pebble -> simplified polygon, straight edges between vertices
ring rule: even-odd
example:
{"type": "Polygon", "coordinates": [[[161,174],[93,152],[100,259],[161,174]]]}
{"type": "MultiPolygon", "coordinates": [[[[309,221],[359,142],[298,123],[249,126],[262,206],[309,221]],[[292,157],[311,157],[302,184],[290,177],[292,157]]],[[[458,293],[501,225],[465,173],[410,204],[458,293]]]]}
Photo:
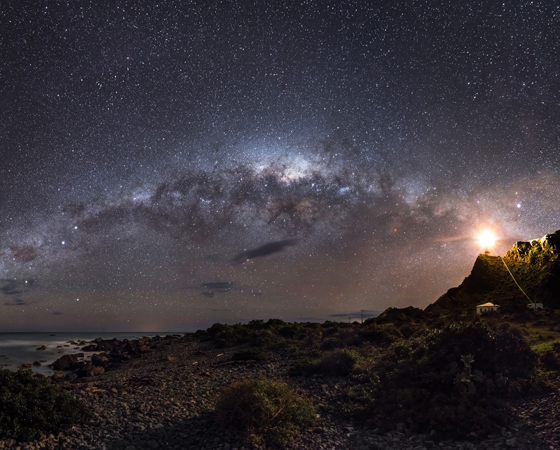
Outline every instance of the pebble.
{"type": "MultiPolygon", "coordinates": [[[[47,449],[90,450],[181,450],[185,449],[228,450],[257,450],[232,432],[223,428],[214,418],[214,406],[221,389],[237,380],[254,378],[260,376],[285,377],[289,366],[289,359],[278,356],[264,364],[257,363],[220,365],[239,349],[213,350],[203,343],[193,342],[188,336],[159,341],[170,344],[160,348],[154,345],[151,352],[126,362],[119,368],[89,379],[63,380],[54,381],[87,404],[95,412],[91,423],[76,426],[64,434],[45,436],[43,440],[27,444],[20,444],[10,440],[0,441],[0,449],[31,450],[47,449]]],[[[393,431],[374,427],[366,428],[347,419],[341,420],[332,399],[346,387],[346,379],[338,380],[300,377],[289,380],[308,392],[316,402],[325,405],[320,410],[321,423],[303,432],[299,438],[287,446],[285,450],[367,450],[376,449],[399,450],[474,449],[503,450],[510,448],[522,450],[547,450],[560,447],[560,395],[555,394],[527,400],[514,406],[519,420],[513,427],[502,429],[480,442],[462,441],[441,441],[435,431],[425,434],[413,434],[404,423],[398,423],[393,431]]]]}

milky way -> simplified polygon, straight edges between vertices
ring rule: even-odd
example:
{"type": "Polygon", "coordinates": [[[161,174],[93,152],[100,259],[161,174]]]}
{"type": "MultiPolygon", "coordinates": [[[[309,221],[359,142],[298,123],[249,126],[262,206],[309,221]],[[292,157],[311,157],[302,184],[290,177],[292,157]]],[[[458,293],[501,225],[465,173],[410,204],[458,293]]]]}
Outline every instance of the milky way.
{"type": "Polygon", "coordinates": [[[560,7],[553,1],[521,1],[511,4],[488,1],[313,1],[291,2],[245,0],[237,2],[50,2],[26,5],[8,1],[0,17],[0,330],[193,330],[217,321],[236,322],[253,319],[318,320],[373,314],[390,306],[425,306],[466,277],[479,251],[476,233],[491,228],[500,238],[494,252],[501,253],[516,240],[535,238],[560,228],[560,76],[558,68],[560,7]]]}

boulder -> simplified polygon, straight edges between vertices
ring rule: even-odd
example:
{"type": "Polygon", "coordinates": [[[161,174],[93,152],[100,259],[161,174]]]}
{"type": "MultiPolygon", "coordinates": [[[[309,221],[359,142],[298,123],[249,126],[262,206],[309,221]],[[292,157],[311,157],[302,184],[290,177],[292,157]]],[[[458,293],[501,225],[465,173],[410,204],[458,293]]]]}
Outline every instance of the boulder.
{"type": "Polygon", "coordinates": [[[89,370],[93,368],[93,364],[91,361],[81,360],[83,361],[79,361],[74,367],[74,369],[79,370],[89,370]]]}
{"type": "Polygon", "coordinates": [[[92,377],[103,374],[106,370],[102,367],[98,366],[93,366],[86,369],[78,370],[78,371],[74,373],[79,377],[92,377]]]}
{"type": "Polygon", "coordinates": [[[116,340],[112,340],[114,341],[102,341],[97,343],[97,350],[100,351],[110,351],[112,350],[114,346],[118,345],[118,341],[116,340]]]}
{"type": "Polygon", "coordinates": [[[93,354],[91,358],[91,363],[92,361],[93,366],[100,367],[106,367],[109,361],[109,358],[104,354],[93,354]]]}
{"type": "Polygon", "coordinates": [[[97,344],[90,344],[83,347],[82,348],[83,351],[97,351],[98,349],[98,348],[97,344]]]}
{"type": "Polygon", "coordinates": [[[73,355],[64,355],[55,361],[52,366],[54,370],[58,371],[59,370],[70,370],[75,367],[78,363],[79,362],[77,356],[73,355]]]}

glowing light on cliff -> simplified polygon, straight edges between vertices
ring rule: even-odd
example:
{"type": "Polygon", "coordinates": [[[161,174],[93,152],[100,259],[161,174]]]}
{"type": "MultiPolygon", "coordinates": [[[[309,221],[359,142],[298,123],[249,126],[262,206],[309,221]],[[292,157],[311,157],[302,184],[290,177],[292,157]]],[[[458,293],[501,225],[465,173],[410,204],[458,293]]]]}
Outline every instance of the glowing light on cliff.
{"type": "Polygon", "coordinates": [[[490,248],[494,245],[496,241],[496,237],[495,236],[492,232],[488,231],[484,231],[478,235],[478,241],[480,245],[480,246],[484,247],[486,253],[488,253],[490,248]]]}

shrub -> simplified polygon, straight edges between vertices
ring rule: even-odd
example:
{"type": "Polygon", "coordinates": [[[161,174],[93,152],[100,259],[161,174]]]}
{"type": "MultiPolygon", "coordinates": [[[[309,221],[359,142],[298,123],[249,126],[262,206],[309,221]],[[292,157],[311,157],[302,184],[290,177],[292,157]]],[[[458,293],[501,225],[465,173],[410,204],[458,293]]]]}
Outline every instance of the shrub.
{"type": "Polygon", "coordinates": [[[286,338],[293,339],[295,338],[297,333],[299,332],[301,327],[300,327],[293,325],[286,325],[278,329],[278,334],[283,337],[286,338]]]}
{"type": "Polygon", "coordinates": [[[0,368],[0,439],[15,439],[19,441],[28,441],[37,437],[39,433],[54,434],[76,423],[83,422],[91,416],[91,412],[78,400],[58,387],[51,385],[47,378],[35,376],[31,371],[12,372],[0,368]]]}
{"type": "Polygon", "coordinates": [[[502,331],[506,331],[510,329],[511,328],[511,324],[508,322],[502,322],[498,327],[499,330],[502,331]]]}
{"type": "Polygon", "coordinates": [[[353,330],[345,331],[339,333],[338,338],[341,347],[350,347],[354,346],[356,347],[362,345],[362,340],[360,336],[357,332],[353,330]]]}
{"type": "Polygon", "coordinates": [[[332,336],[336,334],[340,331],[340,326],[339,328],[338,323],[334,322],[327,321],[322,324],[323,329],[324,328],[323,332],[323,336],[326,337],[332,336]]]}
{"type": "Polygon", "coordinates": [[[311,356],[307,355],[308,356],[302,356],[295,360],[291,365],[289,369],[289,375],[294,376],[309,376],[318,373],[319,369],[318,370],[320,360],[316,357],[311,356]]]}
{"type": "Polygon", "coordinates": [[[544,353],[540,358],[541,363],[548,369],[558,371],[560,368],[560,362],[557,355],[554,351],[549,350],[544,353]]]}
{"type": "Polygon", "coordinates": [[[327,338],[322,342],[321,346],[321,350],[332,350],[341,346],[342,344],[339,339],[333,338],[327,338]]]}
{"type": "Polygon", "coordinates": [[[318,365],[318,371],[326,375],[335,376],[346,376],[350,374],[360,359],[359,354],[355,351],[347,349],[342,349],[327,353],[323,356],[318,365]]]}
{"type": "Polygon", "coordinates": [[[274,349],[281,349],[287,347],[287,341],[274,332],[274,330],[267,329],[254,332],[248,340],[249,344],[255,347],[274,349]]]}
{"type": "Polygon", "coordinates": [[[503,425],[509,418],[504,407],[504,399],[510,396],[517,396],[532,389],[531,378],[534,373],[536,358],[517,330],[513,329],[497,334],[481,322],[467,324],[455,324],[395,343],[381,358],[375,367],[369,388],[371,394],[362,400],[367,418],[375,420],[378,426],[390,427],[393,423],[406,422],[413,430],[425,432],[434,429],[445,435],[464,436],[470,432],[483,430],[490,432],[492,427],[503,425]]]}
{"type": "Polygon", "coordinates": [[[399,330],[403,336],[403,337],[407,339],[413,335],[415,331],[415,328],[411,325],[408,323],[406,323],[399,328],[399,330]]]}
{"type": "Polygon", "coordinates": [[[381,326],[374,323],[364,325],[364,326],[360,333],[362,339],[374,345],[379,346],[385,346],[390,344],[398,340],[404,338],[402,334],[396,327],[390,326],[381,326]]]}
{"type": "Polygon", "coordinates": [[[311,401],[294,390],[285,383],[268,379],[255,379],[238,382],[232,385],[222,392],[217,402],[216,409],[217,416],[224,424],[236,428],[251,442],[258,445],[264,444],[284,446],[299,435],[302,428],[312,425],[316,419],[316,414],[311,401]]]}

